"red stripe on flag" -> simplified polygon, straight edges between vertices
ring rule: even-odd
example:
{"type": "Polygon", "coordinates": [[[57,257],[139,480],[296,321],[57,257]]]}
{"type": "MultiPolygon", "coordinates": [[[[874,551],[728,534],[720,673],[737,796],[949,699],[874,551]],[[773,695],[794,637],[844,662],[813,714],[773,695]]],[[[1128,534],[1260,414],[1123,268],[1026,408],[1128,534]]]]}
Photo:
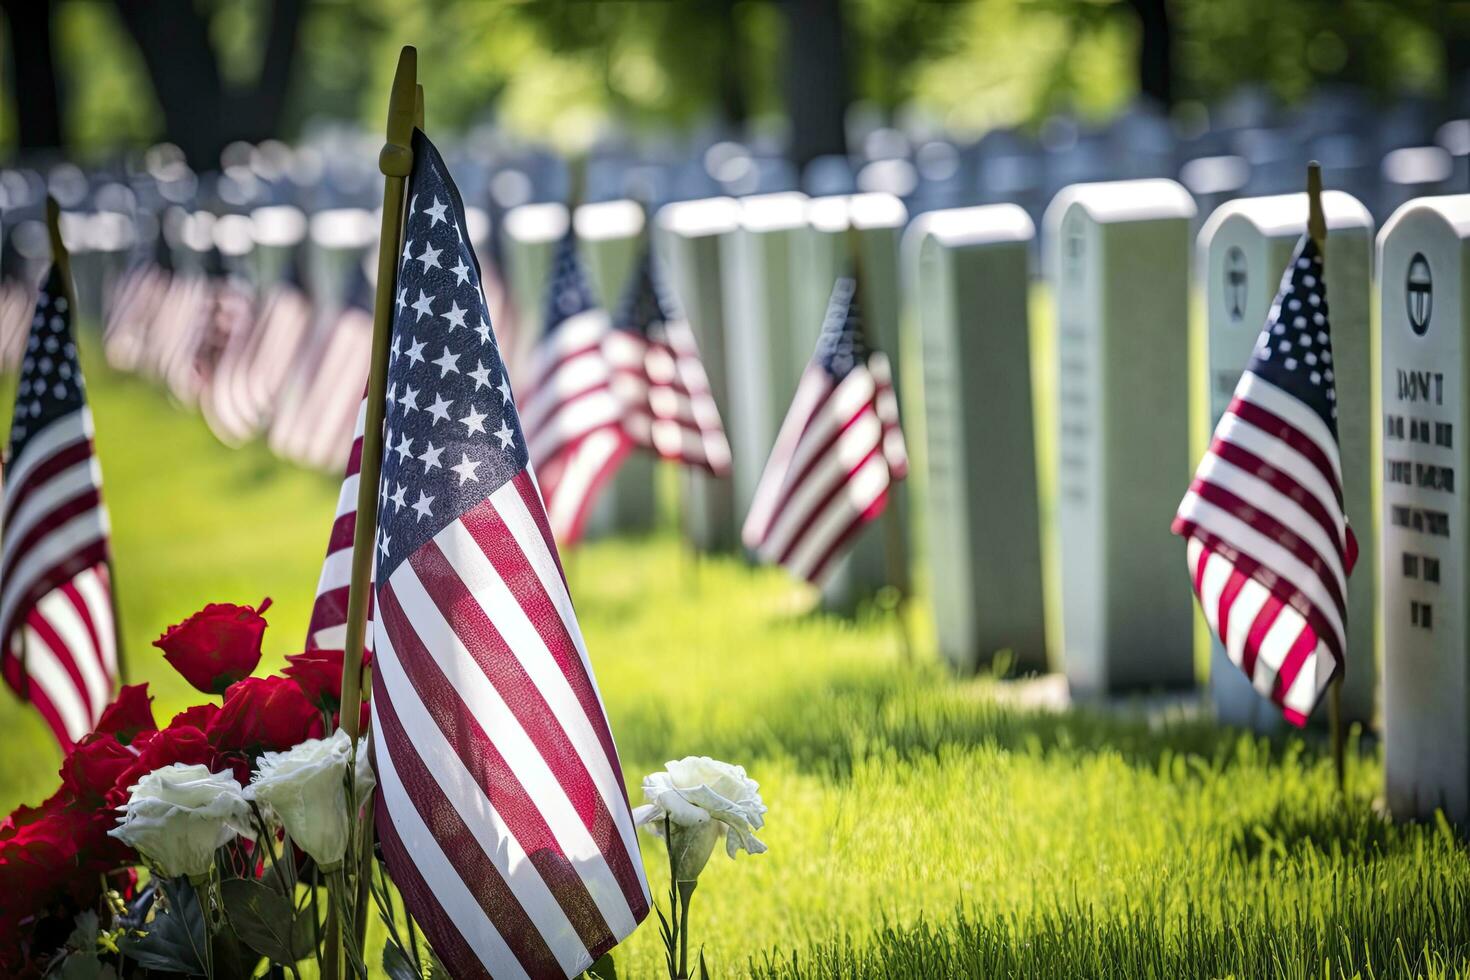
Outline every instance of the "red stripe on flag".
{"type": "MultiPolygon", "coordinates": [[[[1289,446],[1315,466],[1329,485],[1340,508],[1343,503],[1342,492],[1335,468],[1317,443],[1285,420],[1265,409],[1236,395],[1227,411],[1289,446]]],[[[1211,444],[1222,442],[1218,436],[1211,444]]]]}
{"type": "Polygon", "coordinates": [[[1280,599],[1270,595],[1253,621],[1242,651],[1241,668],[1249,679],[1253,680],[1260,647],[1284,607],[1280,599]]]}
{"type": "Polygon", "coordinates": [[[522,470],[511,480],[541,534],[544,544],[554,560],[565,587],[567,583],[557,547],[545,510],[545,506],[537,487],[528,470],[522,470]]]}

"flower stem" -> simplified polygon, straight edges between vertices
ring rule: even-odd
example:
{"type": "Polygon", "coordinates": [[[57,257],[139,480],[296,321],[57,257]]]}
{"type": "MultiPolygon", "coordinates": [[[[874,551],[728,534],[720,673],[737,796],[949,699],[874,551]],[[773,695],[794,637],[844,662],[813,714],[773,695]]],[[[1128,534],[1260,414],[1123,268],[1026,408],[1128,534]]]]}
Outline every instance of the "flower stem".
{"type": "Polygon", "coordinates": [[[680,881],[677,883],[681,908],[679,917],[680,921],[679,936],[680,947],[679,958],[679,978],[689,978],[688,970],[689,908],[693,893],[697,885],[697,881],[680,881]]]}

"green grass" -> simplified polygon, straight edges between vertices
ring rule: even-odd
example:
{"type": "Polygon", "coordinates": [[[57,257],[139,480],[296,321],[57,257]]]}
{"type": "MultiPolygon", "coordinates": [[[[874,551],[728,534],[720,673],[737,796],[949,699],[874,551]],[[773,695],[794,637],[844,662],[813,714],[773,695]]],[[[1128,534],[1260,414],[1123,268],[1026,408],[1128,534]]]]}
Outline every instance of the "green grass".
{"type": "MultiPolygon", "coordinates": [[[[849,621],[810,613],[810,596],[775,572],[750,570],[734,560],[693,561],[668,535],[594,543],[569,558],[574,594],[634,796],[642,774],[684,754],[707,754],[746,765],[769,805],[765,856],[713,859],[693,900],[693,928],[716,976],[823,977],[1470,976],[1470,860],[1461,841],[1442,824],[1392,826],[1372,807],[1383,777],[1378,749],[1353,745],[1347,801],[1335,797],[1330,761],[1317,741],[1256,739],[1171,713],[1148,719],[1118,711],[1021,711],[996,696],[1004,680],[953,680],[926,653],[906,664],[890,622],[866,612],[849,621]]],[[[138,381],[106,376],[91,357],[92,398],[115,533],[120,596],[131,675],[154,682],[161,719],[196,700],[148,644],[162,628],[209,600],[274,600],[265,670],[299,647],[335,498],[336,481],[277,465],[259,448],[234,453],[218,447],[199,420],[138,381]]],[[[7,697],[0,706],[7,742],[0,759],[0,807],[38,801],[54,788],[57,753],[34,713],[7,697]]],[[[655,976],[662,957],[656,925],[646,925],[616,952],[620,977],[655,976]]],[[[644,851],[656,895],[666,888],[659,846],[644,851]]]]}

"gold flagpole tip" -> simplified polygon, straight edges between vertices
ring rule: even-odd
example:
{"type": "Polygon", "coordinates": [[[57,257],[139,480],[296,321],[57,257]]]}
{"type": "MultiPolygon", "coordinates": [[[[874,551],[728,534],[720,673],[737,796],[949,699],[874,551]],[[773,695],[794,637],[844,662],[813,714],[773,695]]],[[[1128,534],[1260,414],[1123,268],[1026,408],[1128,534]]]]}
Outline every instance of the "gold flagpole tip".
{"type": "Polygon", "coordinates": [[[424,89],[421,83],[415,86],[415,124],[418,129],[422,131],[425,127],[424,89]]]}
{"type": "Polygon", "coordinates": [[[401,51],[391,90],[386,130],[386,142],[380,154],[380,171],[387,176],[408,177],[412,166],[412,137],[418,100],[418,88],[416,80],[417,54],[415,47],[405,45],[401,51]]]}
{"type": "Polygon", "coordinates": [[[1322,194],[1321,165],[1314,160],[1307,163],[1307,191],[1309,212],[1307,230],[1320,249],[1324,248],[1327,231],[1321,198],[1322,194]]]}

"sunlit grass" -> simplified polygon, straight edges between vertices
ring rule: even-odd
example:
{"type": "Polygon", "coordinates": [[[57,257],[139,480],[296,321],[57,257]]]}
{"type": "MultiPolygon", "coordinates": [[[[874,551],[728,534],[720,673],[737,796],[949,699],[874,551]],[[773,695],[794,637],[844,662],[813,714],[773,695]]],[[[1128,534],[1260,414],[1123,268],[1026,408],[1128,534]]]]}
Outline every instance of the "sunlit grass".
{"type": "MultiPolygon", "coordinates": [[[[1330,760],[1319,742],[1259,740],[1168,712],[1151,720],[1126,713],[1022,711],[998,700],[996,678],[955,680],[937,665],[925,641],[914,663],[905,662],[891,621],[868,610],[847,621],[810,612],[810,596],[777,572],[751,570],[735,559],[694,561],[669,534],[648,540],[599,542],[569,556],[569,576],[632,792],[643,774],[685,754],[706,754],[746,765],[769,803],[765,856],[714,857],[693,900],[693,929],[717,976],[830,977],[1464,976],[1470,955],[1470,860],[1458,838],[1441,825],[1395,827],[1371,807],[1383,776],[1376,746],[1353,753],[1346,802],[1335,795],[1330,760]]],[[[335,481],[277,465],[259,448],[234,453],[218,447],[199,420],[140,383],[92,369],[92,396],[117,545],[119,585],[132,677],[153,681],[161,719],[197,700],[148,644],[164,626],[209,600],[253,601],[270,594],[267,670],[300,643],[336,493],[335,481]]],[[[54,788],[57,753],[34,714],[8,697],[0,707],[8,741],[0,759],[0,807],[39,800],[54,788]]],[[[646,926],[616,952],[620,977],[656,976],[662,955],[656,927],[646,926]]],[[[644,851],[656,895],[666,888],[661,849],[644,851]]]]}

